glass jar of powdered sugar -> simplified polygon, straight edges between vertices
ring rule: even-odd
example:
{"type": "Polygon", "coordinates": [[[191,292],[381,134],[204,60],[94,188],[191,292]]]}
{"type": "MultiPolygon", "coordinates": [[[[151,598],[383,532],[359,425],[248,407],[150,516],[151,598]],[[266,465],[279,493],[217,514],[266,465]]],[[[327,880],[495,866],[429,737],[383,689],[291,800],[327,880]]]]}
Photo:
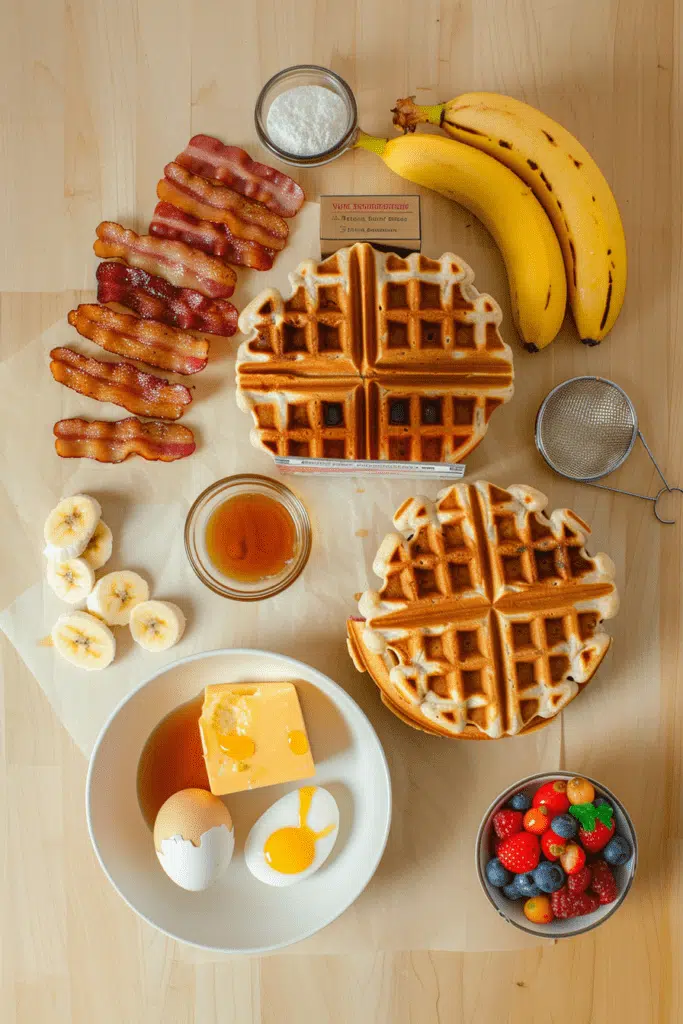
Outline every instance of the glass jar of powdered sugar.
{"type": "Polygon", "coordinates": [[[352,146],[357,136],[357,108],[354,96],[348,84],[333,71],[316,65],[300,65],[287,68],[274,75],[261,90],[255,107],[255,125],[260,141],[282,161],[295,166],[318,166],[334,159],[352,146]]]}

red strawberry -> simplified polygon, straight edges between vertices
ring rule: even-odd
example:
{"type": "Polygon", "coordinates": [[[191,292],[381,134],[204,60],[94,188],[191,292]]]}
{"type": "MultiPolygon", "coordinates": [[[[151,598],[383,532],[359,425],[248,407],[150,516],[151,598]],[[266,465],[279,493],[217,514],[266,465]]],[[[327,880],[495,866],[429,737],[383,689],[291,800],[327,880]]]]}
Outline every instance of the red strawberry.
{"type": "Polygon", "coordinates": [[[539,835],[543,834],[550,826],[550,818],[548,809],[544,806],[529,809],[524,815],[523,820],[523,826],[525,830],[534,834],[539,835]]]}
{"type": "Polygon", "coordinates": [[[567,848],[567,840],[553,832],[552,829],[548,829],[541,837],[541,844],[542,850],[547,859],[551,861],[558,861],[567,848]]]}
{"type": "Polygon", "coordinates": [[[599,905],[598,897],[588,892],[571,892],[566,885],[551,895],[551,907],[556,918],[564,919],[576,917],[591,913],[598,909],[599,905]]]}
{"type": "Polygon", "coordinates": [[[613,836],[615,829],[615,823],[613,817],[609,827],[605,825],[602,821],[596,819],[593,830],[587,830],[582,827],[579,830],[579,837],[584,848],[589,853],[595,853],[603,849],[606,844],[613,836]]]}
{"type": "Polygon", "coordinates": [[[521,831],[524,814],[520,811],[509,809],[503,809],[495,814],[492,820],[493,827],[497,835],[501,839],[505,839],[521,831]]]}
{"type": "Polygon", "coordinates": [[[530,833],[520,832],[504,840],[498,850],[498,858],[505,867],[516,874],[530,872],[537,867],[540,857],[540,846],[538,838],[530,833]]]}
{"type": "Polygon", "coordinates": [[[580,845],[574,842],[569,842],[565,850],[560,857],[560,861],[563,868],[566,873],[571,876],[581,871],[585,864],[586,860],[586,853],[580,845]]]}
{"type": "Polygon", "coordinates": [[[618,894],[617,885],[613,874],[608,864],[603,860],[597,860],[591,867],[592,876],[591,887],[598,898],[601,905],[612,903],[616,900],[618,894]]]}
{"type": "Polygon", "coordinates": [[[537,790],[532,800],[532,807],[547,806],[551,818],[557,815],[564,814],[568,809],[570,805],[566,792],[567,784],[565,780],[554,780],[543,785],[537,790]]]}
{"type": "Polygon", "coordinates": [[[570,893],[584,893],[590,884],[592,875],[590,866],[585,865],[576,873],[567,877],[567,887],[570,893]]]}

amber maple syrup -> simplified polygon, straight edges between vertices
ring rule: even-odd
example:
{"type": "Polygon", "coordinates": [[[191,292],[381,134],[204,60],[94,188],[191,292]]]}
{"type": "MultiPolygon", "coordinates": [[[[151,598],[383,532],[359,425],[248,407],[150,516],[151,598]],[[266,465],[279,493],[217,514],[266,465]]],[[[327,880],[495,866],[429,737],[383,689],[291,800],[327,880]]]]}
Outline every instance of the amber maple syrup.
{"type": "Polygon", "coordinates": [[[208,556],[216,568],[226,576],[242,582],[256,582],[279,574],[295,555],[296,541],[296,527],[288,510],[275,499],[260,493],[243,493],[228,499],[216,508],[209,518],[206,529],[206,544],[208,556]]]}
{"type": "Polygon", "coordinates": [[[191,701],[178,707],[163,719],[150,735],[143,749],[138,766],[137,786],[138,798],[142,813],[147,823],[151,828],[162,805],[173,794],[183,789],[192,788],[210,789],[209,782],[205,766],[198,722],[202,710],[203,698],[202,694],[191,701]]]}

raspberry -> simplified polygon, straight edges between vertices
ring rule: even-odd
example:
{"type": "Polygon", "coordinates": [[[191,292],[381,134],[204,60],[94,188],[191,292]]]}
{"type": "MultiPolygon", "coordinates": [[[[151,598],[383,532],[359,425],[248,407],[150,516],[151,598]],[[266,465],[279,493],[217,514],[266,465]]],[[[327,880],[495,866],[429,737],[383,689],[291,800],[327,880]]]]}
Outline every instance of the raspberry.
{"type": "Polygon", "coordinates": [[[594,912],[600,905],[598,897],[588,892],[576,893],[570,892],[567,886],[563,887],[551,895],[551,907],[556,918],[565,919],[581,916],[594,912]]]}
{"type": "Polygon", "coordinates": [[[584,893],[589,886],[591,881],[591,869],[586,865],[577,873],[567,877],[567,886],[570,893],[584,893]]]}
{"type": "Polygon", "coordinates": [[[618,891],[616,881],[609,865],[603,860],[599,860],[592,864],[591,869],[592,874],[591,887],[593,891],[596,895],[601,905],[609,904],[615,901],[618,895],[618,891]]]}

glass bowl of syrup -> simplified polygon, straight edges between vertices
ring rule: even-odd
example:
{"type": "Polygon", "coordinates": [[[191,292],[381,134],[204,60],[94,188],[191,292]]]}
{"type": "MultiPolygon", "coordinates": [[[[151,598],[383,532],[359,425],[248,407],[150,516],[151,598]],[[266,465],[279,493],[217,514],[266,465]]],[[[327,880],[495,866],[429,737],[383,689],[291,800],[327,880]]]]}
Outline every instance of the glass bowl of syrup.
{"type": "Polygon", "coordinates": [[[193,569],[202,582],[217,594],[236,600],[249,601],[265,599],[283,591],[300,575],[309,557],[311,546],[311,526],[306,508],[294,493],[278,481],[260,475],[244,474],[219,480],[200,494],[189,511],[185,526],[185,549],[193,569]]]}

